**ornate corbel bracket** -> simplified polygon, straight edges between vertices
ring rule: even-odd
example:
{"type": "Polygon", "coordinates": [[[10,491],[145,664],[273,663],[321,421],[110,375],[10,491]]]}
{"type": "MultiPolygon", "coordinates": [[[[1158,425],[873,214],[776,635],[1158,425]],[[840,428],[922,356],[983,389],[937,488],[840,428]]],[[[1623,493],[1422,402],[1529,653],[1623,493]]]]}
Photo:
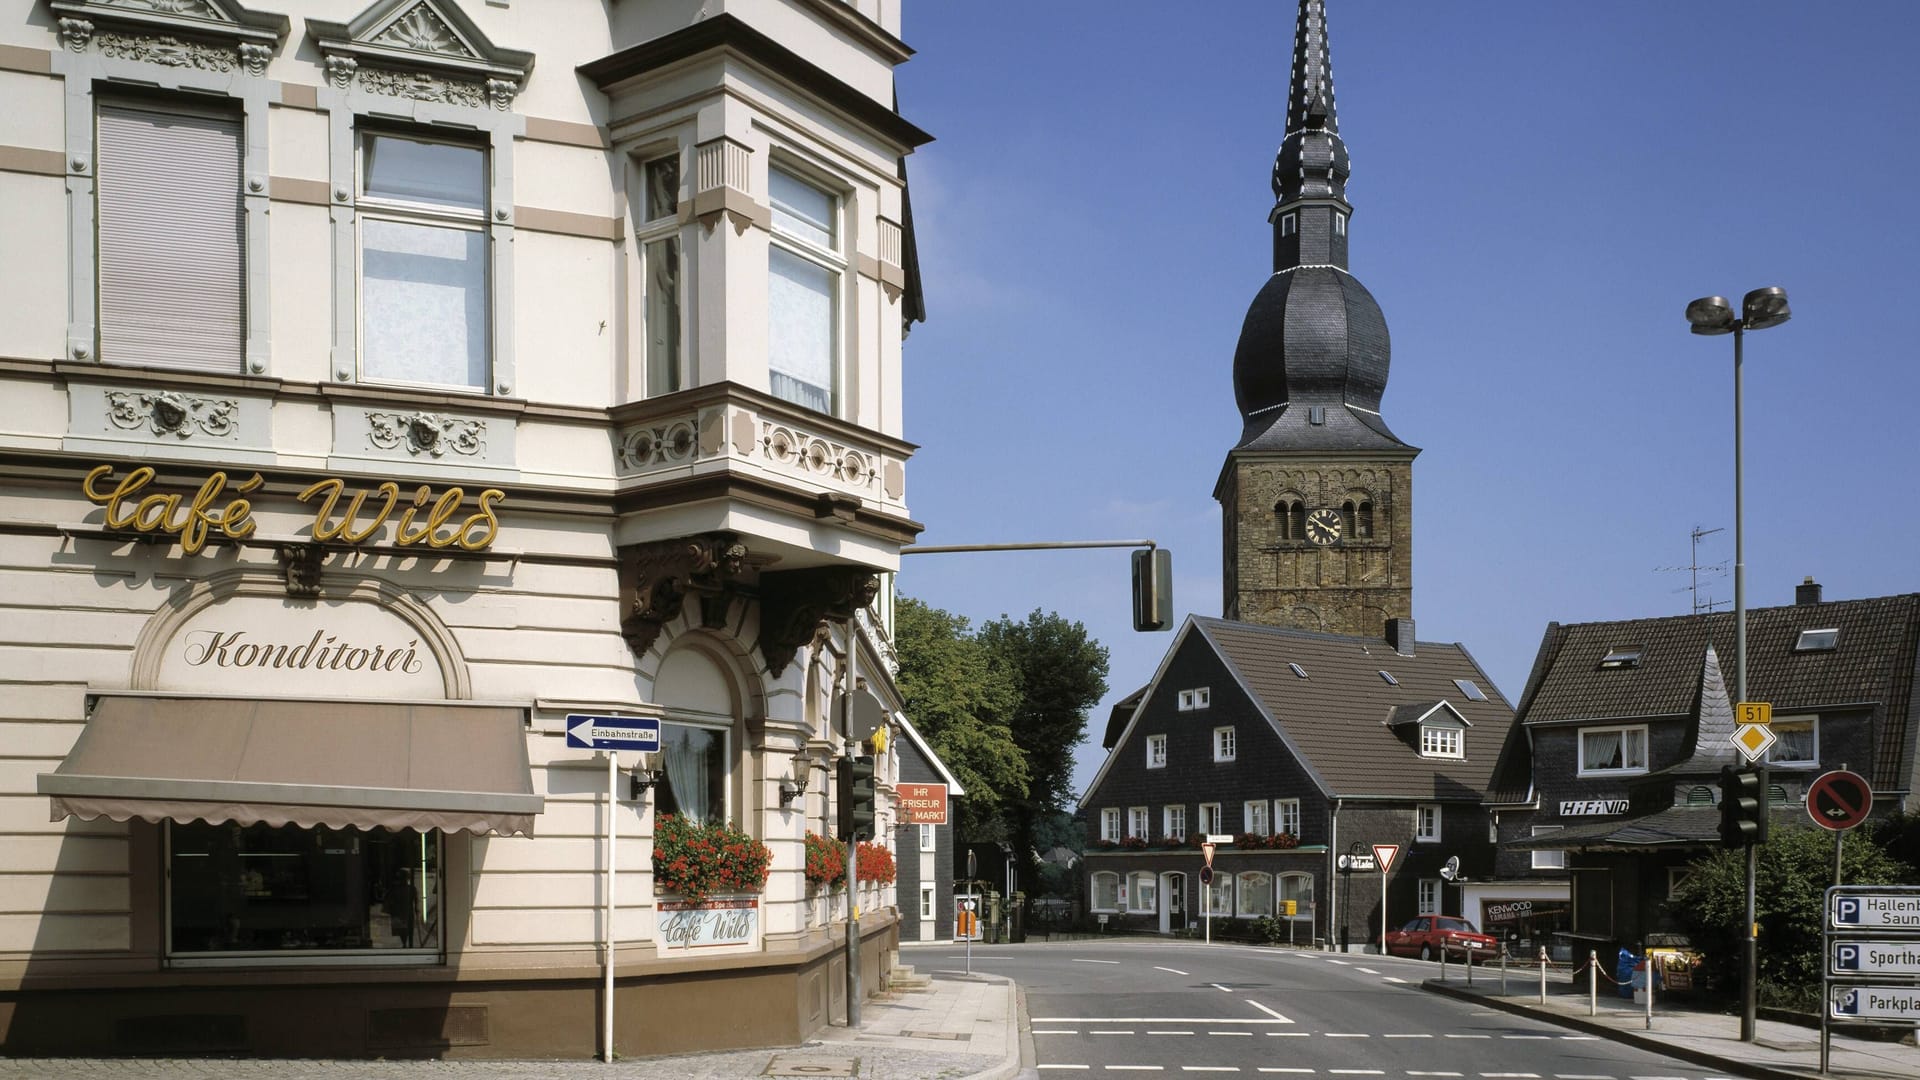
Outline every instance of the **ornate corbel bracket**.
{"type": "Polygon", "coordinates": [[[828,622],[846,622],[875,598],[880,584],[876,572],[866,567],[842,566],[768,572],[760,576],[761,616],[760,646],[770,673],[778,679],[793,660],[797,650],[814,640],[828,622]]]}
{"type": "Polygon", "coordinates": [[[298,598],[318,598],[321,570],[325,555],[323,548],[316,544],[290,544],[280,546],[276,553],[284,576],[287,596],[298,598]]]}
{"type": "Polygon", "coordinates": [[[680,616],[688,593],[697,594],[701,600],[703,626],[722,626],[738,580],[746,565],[747,549],[732,533],[713,533],[624,547],[619,554],[621,633],[636,658],[646,655],[666,623],[680,616]]]}

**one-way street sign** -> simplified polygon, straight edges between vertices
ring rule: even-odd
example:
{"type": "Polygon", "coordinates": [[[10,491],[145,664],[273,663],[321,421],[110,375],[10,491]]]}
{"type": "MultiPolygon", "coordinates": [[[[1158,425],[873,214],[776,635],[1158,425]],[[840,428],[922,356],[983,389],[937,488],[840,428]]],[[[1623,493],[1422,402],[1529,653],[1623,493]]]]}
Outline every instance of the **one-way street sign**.
{"type": "Polygon", "coordinates": [[[651,717],[620,717],[570,713],[566,718],[566,745],[570,747],[606,750],[658,751],[660,747],[660,721],[651,717]]]}

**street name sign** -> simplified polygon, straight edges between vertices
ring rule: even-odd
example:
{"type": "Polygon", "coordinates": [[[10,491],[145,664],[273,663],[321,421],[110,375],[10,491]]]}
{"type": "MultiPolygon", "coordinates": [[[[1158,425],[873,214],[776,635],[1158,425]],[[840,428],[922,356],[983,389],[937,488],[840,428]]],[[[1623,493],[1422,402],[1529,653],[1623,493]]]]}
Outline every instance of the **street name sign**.
{"type": "Polygon", "coordinates": [[[1920,940],[1894,941],[1845,940],[1833,942],[1830,947],[1829,971],[1837,975],[1881,975],[1920,976],[1920,940]]]}
{"type": "Polygon", "coordinates": [[[650,717],[622,717],[585,714],[569,714],[566,718],[566,743],[567,747],[603,750],[626,750],[654,752],[660,750],[660,720],[650,717]]]}
{"type": "Polygon", "coordinates": [[[1212,844],[1231,844],[1235,838],[1232,834],[1207,834],[1204,838],[1204,842],[1212,844]]]}
{"type": "Polygon", "coordinates": [[[1866,820],[1871,810],[1873,800],[1869,781],[1857,774],[1842,769],[1821,774],[1808,788],[1805,804],[1809,815],[1820,827],[1836,831],[1850,829],[1866,820]]]}
{"type": "Polygon", "coordinates": [[[1730,738],[1731,742],[1749,763],[1758,761],[1778,739],[1769,726],[1758,724],[1743,724],[1737,728],[1730,738]]]}
{"type": "Polygon", "coordinates": [[[1374,844],[1371,849],[1382,874],[1389,872],[1400,849],[1399,845],[1385,844],[1374,844]]]}
{"type": "Polygon", "coordinates": [[[1834,929],[1846,930],[1880,928],[1895,928],[1920,931],[1920,893],[1901,894],[1837,894],[1832,896],[1829,914],[1830,924],[1834,929]]]}
{"type": "Polygon", "coordinates": [[[1830,1016],[1835,1019],[1859,1021],[1864,1020],[1886,1020],[1909,1021],[1920,1020],[1920,986],[1890,986],[1858,985],[1833,987],[1829,998],[1830,1016]]]}

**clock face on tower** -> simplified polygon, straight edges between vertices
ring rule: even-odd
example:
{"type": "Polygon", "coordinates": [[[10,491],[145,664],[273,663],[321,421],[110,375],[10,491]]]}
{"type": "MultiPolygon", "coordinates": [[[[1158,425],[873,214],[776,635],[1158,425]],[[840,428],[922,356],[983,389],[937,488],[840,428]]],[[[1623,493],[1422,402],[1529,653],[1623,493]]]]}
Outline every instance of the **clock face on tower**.
{"type": "Polygon", "coordinates": [[[1326,547],[1337,543],[1341,537],[1342,519],[1339,512],[1330,508],[1323,508],[1312,511],[1305,519],[1305,534],[1307,539],[1318,546],[1326,547]]]}

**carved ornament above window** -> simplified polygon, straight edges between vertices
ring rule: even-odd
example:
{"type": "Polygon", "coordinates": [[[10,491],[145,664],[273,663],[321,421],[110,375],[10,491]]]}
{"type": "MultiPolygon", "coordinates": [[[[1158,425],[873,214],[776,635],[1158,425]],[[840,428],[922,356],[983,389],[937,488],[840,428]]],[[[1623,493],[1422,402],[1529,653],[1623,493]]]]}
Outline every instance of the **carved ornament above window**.
{"type": "Polygon", "coordinates": [[[346,24],[309,18],[306,25],[323,57],[329,82],[340,90],[357,88],[375,94],[473,107],[489,105],[504,112],[525,84],[535,63],[533,53],[496,47],[452,0],[379,0],[346,24]]]}
{"type": "Polygon", "coordinates": [[[112,58],[225,73],[240,69],[257,76],[265,74],[267,63],[283,44],[291,24],[285,15],[252,11],[234,0],[49,0],[63,42],[70,51],[83,54],[92,48],[112,58]]]}

